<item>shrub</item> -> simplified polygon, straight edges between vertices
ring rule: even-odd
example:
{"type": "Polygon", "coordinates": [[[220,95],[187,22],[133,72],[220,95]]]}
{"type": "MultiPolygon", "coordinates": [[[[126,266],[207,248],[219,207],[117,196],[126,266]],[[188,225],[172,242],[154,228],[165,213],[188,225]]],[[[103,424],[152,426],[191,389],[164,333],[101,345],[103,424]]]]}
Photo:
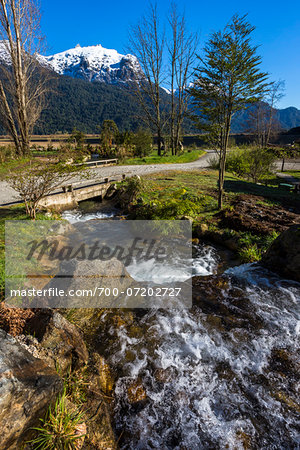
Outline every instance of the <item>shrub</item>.
{"type": "Polygon", "coordinates": [[[37,437],[30,442],[35,450],[41,449],[58,450],[56,449],[67,450],[74,450],[79,447],[75,444],[84,437],[79,431],[80,425],[84,422],[82,413],[78,408],[72,407],[73,408],[67,406],[67,400],[66,391],[64,391],[58,398],[55,404],[54,410],[50,407],[45,418],[41,419],[42,425],[33,429],[38,433],[37,437]]]}
{"type": "Polygon", "coordinates": [[[246,177],[256,183],[264,178],[271,173],[274,169],[275,157],[266,150],[261,148],[255,148],[245,152],[245,156],[244,157],[246,161],[243,165],[245,169],[245,173],[246,177]]]}
{"type": "Polygon", "coordinates": [[[217,170],[219,169],[219,159],[218,155],[214,155],[216,156],[211,156],[208,160],[209,167],[212,169],[217,170]]]}
{"type": "Polygon", "coordinates": [[[4,163],[11,160],[16,158],[15,149],[15,147],[11,145],[6,146],[0,147],[0,163],[4,163]]]}
{"type": "Polygon", "coordinates": [[[213,197],[206,195],[194,195],[188,192],[184,189],[179,189],[174,192],[171,198],[162,200],[156,199],[148,201],[146,200],[143,205],[140,206],[138,213],[139,218],[144,219],[174,219],[185,215],[195,217],[201,213],[214,210],[218,207],[216,201],[213,197]]]}
{"type": "MultiPolygon", "coordinates": [[[[244,150],[238,149],[228,153],[226,161],[226,170],[239,177],[252,181],[256,183],[268,176],[274,169],[274,163],[276,159],[275,155],[269,152],[268,150],[260,148],[249,148],[244,150]]],[[[219,169],[219,159],[216,155],[209,160],[209,166],[214,169],[219,169]]]]}
{"type": "Polygon", "coordinates": [[[248,154],[249,150],[242,150],[238,149],[233,151],[228,154],[226,162],[226,170],[227,170],[232,173],[239,177],[246,177],[246,175],[249,170],[249,165],[248,154]]]}
{"type": "Polygon", "coordinates": [[[269,235],[257,235],[247,232],[240,232],[239,243],[240,248],[239,255],[243,263],[255,262],[260,260],[263,253],[268,250],[268,249],[276,238],[278,237],[279,233],[273,230],[269,235]]]}
{"type": "Polygon", "coordinates": [[[89,175],[86,171],[86,167],[81,165],[68,164],[59,162],[52,162],[45,166],[41,166],[36,161],[27,166],[21,168],[14,172],[10,172],[6,179],[10,186],[17,191],[25,205],[27,215],[34,219],[36,218],[37,209],[40,201],[45,197],[49,195],[59,187],[67,183],[75,176],[82,178],[88,178],[89,175]]]}

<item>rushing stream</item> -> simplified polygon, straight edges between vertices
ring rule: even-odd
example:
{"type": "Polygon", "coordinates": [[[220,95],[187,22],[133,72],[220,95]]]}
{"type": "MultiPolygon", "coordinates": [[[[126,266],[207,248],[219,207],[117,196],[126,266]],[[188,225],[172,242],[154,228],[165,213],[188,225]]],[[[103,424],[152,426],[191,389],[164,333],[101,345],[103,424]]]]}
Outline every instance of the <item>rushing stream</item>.
{"type": "MultiPolygon", "coordinates": [[[[114,424],[120,447],[124,449],[275,449],[300,449],[299,419],[300,407],[299,397],[300,377],[299,343],[300,323],[299,307],[300,285],[281,279],[254,264],[238,266],[226,270],[222,276],[216,274],[220,261],[220,253],[210,245],[201,244],[195,250],[194,273],[193,308],[185,310],[162,310],[108,311],[102,316],[103,326],[99,336],[99,349],[112,368],[116,378],[114,409],[114,424]],[[119,314],[118,326],[113,325],[115,314],[119,314]]],[[[112,217],[116,211],[103,211],[94,215],[90,212],[67,212],[64,217],[72,221],[112,217]]],[[[148,266],[127,268],[132,277],[145,280],[153,278],[153,268],[150,261],[148,266]]],[[[154,275],[163,283],[166,274],[162,273],[154,275]]]]}

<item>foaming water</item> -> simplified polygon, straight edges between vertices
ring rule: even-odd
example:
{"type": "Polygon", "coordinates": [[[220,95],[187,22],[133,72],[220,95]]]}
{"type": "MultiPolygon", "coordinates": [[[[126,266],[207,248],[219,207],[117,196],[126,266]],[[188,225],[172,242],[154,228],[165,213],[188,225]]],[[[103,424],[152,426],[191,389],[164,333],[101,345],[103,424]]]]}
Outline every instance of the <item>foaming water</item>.
{"type": "Polygon", "coordinates": [[[62,213],[62,218],[69,221],[72,225],[79,222],[84,222],[95,219],[111,219],[119,215],[119,210],[113,206],[107,201],[100,202],[95,200],[87,200],[79,203],[78,208],[71,210],[67,210],[62,213]]]}
{"type": "MultiPolygon", "coordinates": [[[[222,279],[226,287],[216,292],[217,298],[210,303],[198,279],[200,300],[196,301],[193,309],[181,311],[152,310],[137,318],[134,325],[128,323],[120,327],[110,327],[108,331],[110,347],[106,357],[118,376],[115,391],[115,427],[118,434],[124,433],[119,445],[125,449],[196,449],[219,448],[239,449],[248,448],[276,449],[298,448],[300,440],[297,428],[299,424],[299,403],[297,396],[299,385],[299,312],[300,284],[281,280],[251,264],[231,271],[222,279]],[[146,394],[135,403],[130,402],[128,393],[133,383],[139,383],[146,394]]],[[[109,323],[109,311],[102,321],[109,323]]],[[[202,262],[205,268],[207,254],[202,262]]],[[[102,334],[100,340],[106,339],[102,334]]]]}
{"type": "Polygon", "coordinates": [[[193,276],[206,276],[211,275],[216,272],[219,260],[218,254],[214,247],[207,245],[203,244],[201,245],[195,246],[195,252],[192,263],[193,267],[193,276]]]}
{"type": "Polygon", "coordinates": [[[161,263],[153,259],[139,263],[135,261],[127,267],[127,270],[134,279],[141,282],[146,281],[159,284],[176,282],[177,281],[185,281],[191,278],[191,276],[210,275],[216,272],[218,264],[218,257],[214,248],[207,245],[199,245],[193,249],[194,251],[194,258],[192,259],[179,260],[175,258],[167,263],[161,263]]]}
{"type": "MultiPolygon", "coordinates": [[[[192,309],[168,310],[120,311],[108,310],[102,316],[102,325],[99,331],[99,352],[105,356],[116,377],[114,396],[114,426],[117,436],[121,436],[119,443],[120,448],[136,450],[159,449],[259,449],[300,449],[299,395],[300,377],[299,343],[300,325],[299,301],[300,297],[300,284],[282,280],[255,264],[247,264],[228,269],[222,277],[215,275],[220,261],[216,250],[210,246],[202,245],[195,248],[193,264],[194,284],[194,305],[192,309]]],[[[144,264],[128,266],[129,273],[138,281],[159,283],[170,282],[176,269],[183,280],[187,277],[186,267],[191,261],[177,261],[175,265],[160,266],[151,260],[144,264]]]]}
{"type": "Polygon", "coordinates": [[[85,222],[94,219],[109,219],[113,218],[117,215],[117,211],[100,211],[93,213],[86,213],[82,211],[76,210],[73,210],[69,211],[64,211],[62,214],[62,218],[68,221],[72,224],[80,222],[85,222]]]}

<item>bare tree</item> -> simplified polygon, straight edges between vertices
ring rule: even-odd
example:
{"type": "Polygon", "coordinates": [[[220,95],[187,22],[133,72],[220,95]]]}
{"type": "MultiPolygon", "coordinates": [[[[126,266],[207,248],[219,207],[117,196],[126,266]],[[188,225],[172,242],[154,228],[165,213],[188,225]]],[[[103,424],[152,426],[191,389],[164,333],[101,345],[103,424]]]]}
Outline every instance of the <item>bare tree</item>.
{"type": "Polygon", "coordinates": [[[76,179],[86,179],[90,176],[83,165],[66,164],[61,162],[51,162],[45,166],[42,166],[37,163],[33,163],[31,162],[29,166],[26,166],[16,171],[10,173],[7,179],[9,185],[18,192],[25,205],[27,215],[32,219],[36,219],[36,214],[40,201],[58,188],[72,180],[76,175],[76,179]]]}
{"type": "Polygon", "coordinates": [[[278,122],[275,117],[276,109],[278,103],[284,95],[285,83],[283,80],[279,80],[279,81],[271,83],[268,95],[266,99],[269,109],[269,117],[267,133],[267,139],[266,143],[268,144],[270,140],[271,135],[274,131],[274,130],[278,131],[278,122]]]}
{"type": "Polygon", "coordinates": [[[168,49],[170,68],[171,101],[170,124],[170,138],[172,154],[177,154],[179,146],[182,123],[187,112],[190,95],[188,89],[190,80],[194,72],[193,68],[197,59],[196,52],[199,40],[197,34],[189,33],[186,26],[185,15],[179,13],[176,4],[172,2],[169,20],[171,31],[171,40],[168,49]]]}
{"type": "Polygon", "coordinates": [[[255,138],[255,142],[258,147],[262,148],[266,147],[268,131],[269,119],[269,108],[267,104],[263,101],[259,101],[249,109],[249,116],[247,121],[248,125],[247,130],[248,131],[254,134],[255,138]]]}
{"type": "Polygon", "coordinates": [[[280,123],[276,115],[276,108],[279,101],[284,95],[284,81],[280,81],[276,82],[271,82],[265,95],[262,100],[250,108],[248,124],[249,124],[248,131],[253,132],[255,135],[257,145],[262,148],[266,147],[270,142],[271,137],[279,132],[281,128],[280,123]]]}
{"type": "Polygon", "coordinates": [[[46,70],[41,68],[36,57],[41,49],[42,39],[40,33],[40,10],[36,0],[0,0],[0,34],[6,55],[6,64],[1,64],[2,78],[0,85],[0,98],[1,102],[0,111],[2,123],[12,138],[16,147],[17,154],[23,155],[29,152],[30,146],[30,136],[44,106],[44,98],[47,88],[46,70]]]}
{"type": "Polygon", "coordinates": [[[160,32],[160,27],[156,4],[150,4],[148,12],[136,26],[132,27],[129,37],[130,43],[130,52],[134,54],[139,61],[142,72],[140,77],[134,81],[132,87],[137,98],[144,112],[146,122],[157,135],[158,145],[158,155],[161,155],[163,136],[163,130],[165,122],[163,111],[163,106],[161,96],[161,87],[163,80],[163,57],[165,42],[164,32],[160,32]]]}

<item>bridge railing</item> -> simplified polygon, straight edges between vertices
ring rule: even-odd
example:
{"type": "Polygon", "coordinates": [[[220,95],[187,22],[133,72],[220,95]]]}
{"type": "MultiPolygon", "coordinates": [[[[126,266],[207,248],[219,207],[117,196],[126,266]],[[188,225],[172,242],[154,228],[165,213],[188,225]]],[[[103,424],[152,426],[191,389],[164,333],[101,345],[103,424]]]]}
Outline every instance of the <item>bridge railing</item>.
{"type": "Polygon", "coordinates": [[[97,181],[98,182],[94,182],[86,184],[79,182],[70,183],[66,185],[62,185],[58,190],[62,190],[64,192],[62,193],[71,192],[83,188],[91,187],[103,184],[113,183],[114,182],[123,180],[126,178],[126,174],[120,174],[122,175],[117,175],[113,178],[109,178],[107,177],[97,181]]]}
{"type": "Polygon", "coordinates": [[[107,160],[102,160],[86,161],[82,163],[76,165],[94,166],[96,167],[100,165],[107,166],[105,165],[116,164],[118,163],[118,159],[109,159],[107,160]]]}

